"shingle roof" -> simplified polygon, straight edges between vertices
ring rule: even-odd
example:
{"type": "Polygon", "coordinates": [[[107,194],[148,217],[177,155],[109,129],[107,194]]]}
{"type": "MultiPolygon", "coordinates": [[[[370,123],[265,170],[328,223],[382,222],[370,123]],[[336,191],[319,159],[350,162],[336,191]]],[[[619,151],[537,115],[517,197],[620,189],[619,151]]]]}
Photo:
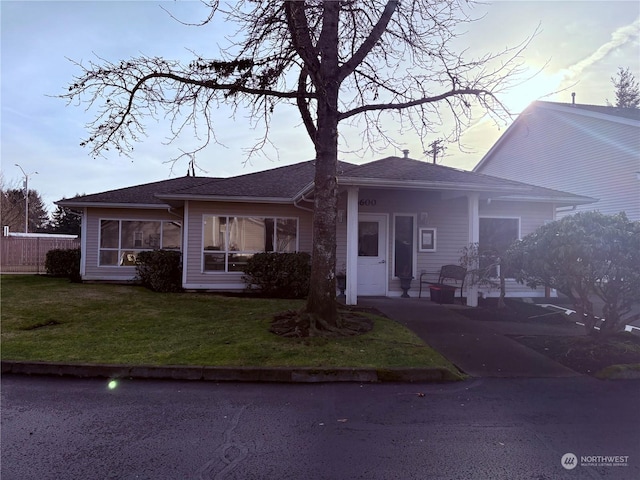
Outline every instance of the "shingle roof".
{"type": "MultiPolygon", "coordinates": [[[[185,196],[207,196],[212,195],[224,197],[286,198],[292,199],[313,182],[315,171],[315,161],[307,161],[296,164],[238,176],[224,179],[216,179],[209,183],[205,182],[198,185],[189,186],[185,188],[173,190],[167,197],[175,198],[185,196]]],[[[354,165],[339,161],[339,170],[346,170],[354,165]]]]}
{"type": "Polygon", "coordinates": [[[634,108],[621,108],[613,106],[594,105],[582,104],[563,103],[559,102],[537,101],[536,104],[546,105],[545,104],[571,108],[617,117],[640,121],[640,109],[634,108]]]}
{"type": "MultiPolygon", "coordinates": [[[[63,200],[56,203],[66,206],[94,205],[98,204],[131,206],[154,205],[162,206],[173,200],[196,198],[213,200],[222,198],[228,200],[235,198],[263,200],[292,201],[308,187],[312,186],[315,170],[315,161],[308,161],[264,171],[227,178],[183,177],[63,200]]],[[[518,182],[406,158],[389,157],[361,165],[339,162],[338,183],[345,185],[353,184],[371,185],[373,181],[382,186],[391,185],[400,188],[456,188],[473,191],[495,191],[527,198],[560,199],[572,199],[582,203],[589,202],[589,198],[518,182]]]]}
{"type": "Polygon", "coordinates": [[[205,183],[217,180],[209,177],[180,177],[172,179],[117,189],[99,193],[79,196],[63,200],[57,203],[63,204],[70,203],[77,203],[90,204],[94,203],[115,204],[129,204],[164,205],[163,201],[159,199],[156,195],[205,183]]]}
{"type": "Polygon", "coordinates": [[[357,166],[347,171],[343,176],[351,178],[376,178],[388,180],[420,182],[430,182],[470,184],[475,184],[479,186],[497,187],[506,185],[523,186],[523,184],[485,175],[476,174],[468,171],[408,158],[388,157],[383,159],[357,166]]]}

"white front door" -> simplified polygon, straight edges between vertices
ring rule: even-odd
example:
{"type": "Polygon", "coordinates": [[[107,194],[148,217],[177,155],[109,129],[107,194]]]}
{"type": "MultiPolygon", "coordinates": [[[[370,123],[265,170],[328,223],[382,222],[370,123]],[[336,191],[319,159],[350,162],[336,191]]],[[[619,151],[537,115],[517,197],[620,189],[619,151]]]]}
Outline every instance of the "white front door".
{"type": "Polygon", "coordinates": [[[358,296],[371,296],[386,295],[388,269],[387,254],[388,249],[387,234],[387,215],[360,214],[358,225],[358,281],[357,292],[358,296]]]}

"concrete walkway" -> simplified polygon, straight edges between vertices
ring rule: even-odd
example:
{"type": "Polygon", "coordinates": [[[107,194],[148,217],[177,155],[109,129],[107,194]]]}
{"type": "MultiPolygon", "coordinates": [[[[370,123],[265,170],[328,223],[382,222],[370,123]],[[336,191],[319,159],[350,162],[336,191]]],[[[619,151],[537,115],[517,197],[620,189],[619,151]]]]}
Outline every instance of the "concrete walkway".
{"type": "Polygon", "coordinates": [[[372,297],[360,297],[358,307],[373,307],[411,330],[465,373],[474,377],[572,377],[580,374],[517,342],[506,335],[565,335],[580,334],[579,329],[573,329],[569,324],[567,328],[550,325],[526,323],[479,321],[470,319],[456,312],[457,310],[470,307],[455,305],[438,305],[425,298],[400,298],[396,299],[372,297]]]}

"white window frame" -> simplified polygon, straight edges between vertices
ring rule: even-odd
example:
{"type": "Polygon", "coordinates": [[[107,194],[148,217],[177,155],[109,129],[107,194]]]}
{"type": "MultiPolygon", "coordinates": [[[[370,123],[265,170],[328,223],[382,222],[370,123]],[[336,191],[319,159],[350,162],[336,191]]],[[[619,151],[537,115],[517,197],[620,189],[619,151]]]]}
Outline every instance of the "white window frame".
{"type": "Polygon", "coordinates": [[[394,213],[392,217],[392,268],[393,278],[400,278],[395,275],[396,269],[396,217],[412,217],[413,233],[412,264],[412,275],[415,277],[417,270],[418,243],[417,240],[418,239],[417,232],[418,228],[417,221],[417,214],[403,213],[394,213]]]}
{"type": "MultiPolygon", "coordinates": [[[[136,254],[142,251],[151,251],[155,249],[151,248],[122,248],[122,222],[153,222],[160,223],[160,249],[164,244],[164,223],[170,223],[179,224],[180,228],[180,247],[173,250],[182,252],[183,246],[183,240],[182,236],[183,226],[181,221],[171,220],[124,218],[111,218],[106,217],[98,219],[98,245],[97,266],[101,268],[135,268],[135,266],[129,265],[121,265],[120,262],[124,251],[132,251],[136,254]],[[111,221],[118,222],[118,247],[101,247],[102,241],[102,221],[111,221]],[[116,251],[118,260],[117,264],[101,264],[101,251],[116,251]]],[[[133,232],[136,234],[142,232],[133,232]]]]}
{"type": "MultiPolygon", "coordinates": [[[[272,215],[229,214],[223,213],[204,213],[201,219],[202,230],[201,239],[201,272],[208,275],[233,274],[243,274],[242,271],[229,270],[229,254],[252,255],[265,251],[247,251],[229,250],[229,228],[225,228],[225,237],[223,243],[225,248],[220,250],[205,250],[205,231],[204,227],[205,217],[226,218],[227,227],[231,218],[251,218],[270,219],[274,221],[274,249],[276,248],[277,242],[277,229],[275,226],[278,220],[295,220],[296,224],[296,238],[294,252],[299,252],[300,232],[300,221],[299,217],[272,215]],[[224,270],[205,270],[205,254],[224,254],[224,270]]],[[[278,253],[275,249],[273,253],[278,253]]]]}

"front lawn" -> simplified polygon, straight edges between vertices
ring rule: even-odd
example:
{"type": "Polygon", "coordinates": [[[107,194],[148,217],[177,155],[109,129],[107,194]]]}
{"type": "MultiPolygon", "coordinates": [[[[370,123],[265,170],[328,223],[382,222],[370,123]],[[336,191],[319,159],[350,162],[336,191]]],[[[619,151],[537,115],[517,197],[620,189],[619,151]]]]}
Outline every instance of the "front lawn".
{"type": "Polygon", "coordinates": [[[4,275],[0,278],[2,359],[59,362],[161,365],[248,366],[352,367],[388,368],[393,367],[445,367],[455,372],[454,367],[411,332],[392,320],[369,314],[374,322],[372,331],[356,337],[291,339],[278,336],[267,331],[274,313],[302,307],[303,301],[234,297],[200,293],[158,294],[137,286],[74,284],[65,279],[40,276],[4,275]]]}

